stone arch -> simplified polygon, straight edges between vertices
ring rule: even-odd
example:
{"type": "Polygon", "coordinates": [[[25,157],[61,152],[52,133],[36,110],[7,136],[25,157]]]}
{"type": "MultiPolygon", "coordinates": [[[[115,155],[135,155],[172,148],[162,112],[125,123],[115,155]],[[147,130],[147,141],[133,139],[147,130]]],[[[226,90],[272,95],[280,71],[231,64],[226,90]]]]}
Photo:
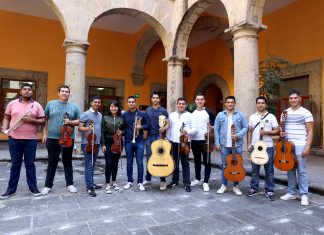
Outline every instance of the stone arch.
{"type": "Polygon", "coordinates": [[[145,80],[146,80],[146,76],[144,75],[144,71],[145,63],[147,56],[154,45],[157,42],[161,40],[153,28],[151,28],[146,31],[143,34],[138,42],[134,53],[133,62],[133,66],[131,75],[132,81],[134,85],[139,86],[143,85],[145,80]]]}
{"type": "Polygon", "coordinates": [[[86,22],[84,22],[82,35],[88,35],[91,25],[97,20],[107,15],[116,14],[127,15],[135,17],[142,20],[152,27],[160,38],[165,49],[165,54],[167,58],[170,54],[169,52],[170,44],[170,40],[169,36],[171,29],[171,16],[170,12],[171,7],[170,3],[166,1],[154,0],[146,0],[144,5],[143,1],[133,0],[113,0],[109,1],[103,0],[99,0],[95,2],[89,0],[87,4],[84,4],[84,7],[91,7],[91,11],[84,11],[89,13],[86,22]]]}
{"type": "Polygon", "coordinates": [[[60,22],[62,26],[66,37],[67,37],[68,33],[68,27],[66,22],[66,18],[65,20],[64,15],[61,10],[59,5],[57,4],[55,0],[41,0],[44,2],[48,5],[55,14],[60,22]]]}
{"type": "Polygon", "coordinates": [[[189,38],[190,34],[195,23],[199,17],[201,13],[215,3],[219,1],[222,2],[222,3],[225,8],[227,14],[228,12],[227,5],[225,4],[226,0],[199,0],[195,1],[190,1],[190,3],[188,3],[188,10],[187,10],[178,27],[176,32],[174,41],[172,51],[173,56],[178,56],[176,57],[184,58],[186,57],[186,53],[187,45],[189,38]]]}
{"type": "MultiPolygon", "coordinates": [[[[132,79],[134,85],[138,85],[139,86],[144,84],[146,77],[144,73],[144,69],[146,58],[151,49],[156,42],[161,41],[154,29],[151,28],[144,32],[144,33],[141,37],[136,47],[133,60],[133,66],[131,75],[132,79]]],[[[216,33],[226,44],[231,52],[233,51],[233,47],[232,36],[223,32],[229,26],[218,18],[210,16],[201,16],[197,21],[194,26],[192,30],[192,34],[198,33],[198,32],[203,30],[206,31],[210,31],[216,33]]]]}
{"type": "Polygon", "coordinates": [[[247,14],[247,22],[258,25],[261,25],[262,23],[263,9],[265,4],[265,0],[250,0],[248,1],[247,14]]]}
{"type": "Polygon", "coordinates": [[[227,83],[221,76],[214,74],[209,74],[203,78],[196,89],[195,94],[200,93],[198,92],[205,93],[210,85],[214,85],[218,87],[221,91],[223,95],[223,97],[230,95],[230,90],[227,83]]]}

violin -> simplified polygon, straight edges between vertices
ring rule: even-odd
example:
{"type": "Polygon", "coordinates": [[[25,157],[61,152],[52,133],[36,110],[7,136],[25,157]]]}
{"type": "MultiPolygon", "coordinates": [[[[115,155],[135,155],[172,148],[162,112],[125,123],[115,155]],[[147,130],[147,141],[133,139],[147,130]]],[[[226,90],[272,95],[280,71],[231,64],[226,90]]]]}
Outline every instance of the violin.
{"type": "Polygon", "coordinates": [[[113,143],[111,147],[111,149],[112,153],[117,154],[121,154],[122,148],[123,147],[122,140],[122,135],[119,135],[118,132],[120,129],[120,123],[118,122],[117,126],[117,130],[115,132],[113,136],[113,143]]]}
{"type": "Polygon", "coordinates": [[[214,141],[214,132],[209,130],[209,126],[207,123],[207,133],[205,134],[205,138],[206,142],[203,147],[203,150],[206,152],[213,152],[215,148],[214,143],[215,139],[214,141]]]}
{"type": "MultiPolygon", "coordinates": [[[[88,154],[92,153],[93,154],[97,154],[98,152],[98,145],[95,144],[95,142],[97,137],[95,133],[94,134],[94,130],[90,130],[92,131],[87,135],[87,142],[88,140],[86,147],[85,146],[85,150],[88,154]]],[[[90,120],[89,123],[89,127],[93,127],[93,129],[95,128],[93,120],[90,120]]]]}
{"type": "MultiPolygon", "coordinates": [[[[61,145],[63,147],[71,147],[73,142],[73,141],[71,137],[72,127],[68,125],[63,123],[63,124],[60,129],[60,133],[61,135],[59,141],[59,145],[61,145]]],[[[68,113],[66,113],[63,115],[63,119],[67,119],[68,117],[68,113]]]]}
{"type": "MultiPolygon", "coordinates": [[[[190,149],[188,145],[188,136],[186,135],[180,134],[180,139],[179,137],[180,143],[180,147],[179,152],[184,153],[186,155],[188,155],[190,153],[190,149]]],[[[180,129],[180,133],[184,130],[185,124],[186,123],[182,123],[182,125],[180,129]]]]}

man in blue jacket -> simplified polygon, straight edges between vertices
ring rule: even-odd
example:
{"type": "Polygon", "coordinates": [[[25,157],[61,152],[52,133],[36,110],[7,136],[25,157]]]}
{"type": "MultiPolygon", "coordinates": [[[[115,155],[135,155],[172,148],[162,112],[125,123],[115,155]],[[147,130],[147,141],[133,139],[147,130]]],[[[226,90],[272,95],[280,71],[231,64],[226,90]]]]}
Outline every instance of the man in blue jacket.
{"type": "MultiPolygon", "coordinates": [[[[224,170],[226,167],[226,156],[232,153],[232,140],[235,140],[236,153],[241,155],[243,151],[242,145],[243,143],[243,136],[247,133],[248,125],[245,116],[239,111],[235,109],[236,100],[234,96],[229,96],[225,98],[225,110],[219,113],[216,118],[214,126],[215,138],[215,142],[216,150],[221,151],[222,165],[222,184],[220,188],[217,193],[221,194],[227,191],[227,180],[224,176],[224,170]],[[236,128],[236,134],[232,135],[231,130],[232,123],[236,128]]],[[[239,182],[234,182],[233,192],[240,197],[243,194],[239,188],[239,182]]]]}

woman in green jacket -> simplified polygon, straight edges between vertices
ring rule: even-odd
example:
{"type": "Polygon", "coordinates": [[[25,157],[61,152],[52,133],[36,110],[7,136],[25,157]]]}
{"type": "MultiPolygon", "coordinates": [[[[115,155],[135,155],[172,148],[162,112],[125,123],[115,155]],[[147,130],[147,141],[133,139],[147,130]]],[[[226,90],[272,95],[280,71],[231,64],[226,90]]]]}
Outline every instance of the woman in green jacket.
{"type": "MultiPolygon", "coordinates": [[[[112,152],[111,147],[114,143],[113,135],[117,132],[122,140],[122,135],[124,128],[124,122],[123,118],[121,114],[121,107],[117,101],[111,101],[109,105],[108,111],[107,115],[104,115],[102,120],[101,139],[102,152],[105,154],[106,165],[105,170],[105,176],[107,185],[105,190],[108,195],[112,192],[112,189],[119,190],[116,180],[117,173],[119,160],[121,156],[121,153],[116,153],[112,152]]],[[[122,144],[121,149],[122,151],[122,144]]]]}

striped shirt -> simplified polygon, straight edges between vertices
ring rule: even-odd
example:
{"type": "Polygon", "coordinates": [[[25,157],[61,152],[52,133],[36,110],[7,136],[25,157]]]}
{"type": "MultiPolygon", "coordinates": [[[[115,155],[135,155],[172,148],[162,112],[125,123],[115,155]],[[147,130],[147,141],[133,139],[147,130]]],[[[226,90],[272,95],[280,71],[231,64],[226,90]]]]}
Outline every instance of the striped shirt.
{"type": "MultiPolygon", "coordinates": [[[[306,146],[307,138],[308,136],[306,127],[306,123],[314,121],[313,116],[310,111],[302,107],[301,107],[297,110],[293,110],[290,108],[287,109],[287,117],[285,126],[286,138],[294,143],[294,145],[299,146],[306,146]]],[[[281,121],[283,121],[283,115],[281,115],[281,121]]]]}

